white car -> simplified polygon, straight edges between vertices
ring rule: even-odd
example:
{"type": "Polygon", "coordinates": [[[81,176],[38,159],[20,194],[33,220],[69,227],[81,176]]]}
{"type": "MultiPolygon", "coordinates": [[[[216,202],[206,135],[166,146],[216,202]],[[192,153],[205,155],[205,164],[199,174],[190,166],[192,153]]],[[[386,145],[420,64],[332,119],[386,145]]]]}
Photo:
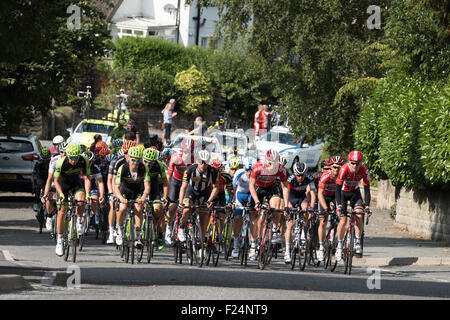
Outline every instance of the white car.
{"type": "Polygon", "coordinates": [[[313,169],[318,167],[319,162],[322,152],[323,143],[319,142],[312,146],[301,143],[302,139],[294,137],[294,135],[290,132],[288,127],[280,126],[275,126],[255,143],[258,154],[258,159],[263,159],[265,156],[265,152],[269,149],[274,149],[279,152],[280,156],[284,157],[287,161],[286,168],[291,168],[295,162],[305,162],[308,168],[309,169],[313,169]]]}
{"type": "Polygon", "coordinates": [[[94,136],[98,134],[102,135],[102,140],[109,145],[111,138],[111,134],[116,124],[114,121],[106,120],[89,119],[87,120],[85,119],[80,122],[72,132],[71,128],[66,130],[70,132],[70,136],[67,141],[68,143],[72,142],[76,142],[85,145],[88,149],[93,141],[94,143],[94,136]]]}
{"type": "Polygon", "coordinates": [[[248,139],[243,130],[240,132],[223,131],[215,130],[210,135],[217,139],[222,148],[224,154],[223,158],[225,162],[229,160],[229,157],[233,156],[233,152],[235,147],[237,147],[237,154],[236,156],[240,159],[241,163],[248,153],[248,139]]]}
{"type": "Polygon", "coordinates": [[[194,146],[196,149],[200,147],[200,144],[204,143],[207,150],[209,150],[211,154],[211,159],[215,159],[217,158],[224,162],[222,148],[217,139],[213,137],[200,136],[184,134],[179,134],[175,139],[172,145],[171,144],[171,149],[177,152],[181,151],[181,144],[184,139],[188,137],[194,141],[194,146]]]}

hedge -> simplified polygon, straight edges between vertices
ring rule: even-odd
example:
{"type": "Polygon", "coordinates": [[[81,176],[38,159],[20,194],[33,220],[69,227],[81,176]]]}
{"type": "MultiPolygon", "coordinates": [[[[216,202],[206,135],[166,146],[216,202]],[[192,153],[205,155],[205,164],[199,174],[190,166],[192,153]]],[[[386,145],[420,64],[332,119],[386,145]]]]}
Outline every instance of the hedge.
{"type": "Polygon", "coordinates": [[[448,81],[422,83],[418,78],[410,78],[389,74],[379,85],[368,99],[360,115],[355,131],[355,144],[365,156],[365,162],[375,177],[392,179],[393,184],[414,187],[433,186],[445,184],[450,182],[450,122],[448,121],[450,113],[450,90],[448,81]]]}

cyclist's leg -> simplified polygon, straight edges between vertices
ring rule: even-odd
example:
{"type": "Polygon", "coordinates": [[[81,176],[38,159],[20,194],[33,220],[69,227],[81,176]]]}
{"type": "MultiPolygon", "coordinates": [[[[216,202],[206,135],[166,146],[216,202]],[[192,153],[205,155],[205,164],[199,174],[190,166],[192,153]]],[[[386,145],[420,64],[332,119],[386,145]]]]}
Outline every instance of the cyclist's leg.
{"type": "MultiPolygon", "coordinates": [[[[326,216],[323,212],[323,209],[320,204],[320,202],[318,202],[319,214],[319,223],[318,234],[319,244],[324,242],[325,237],[326,233],[326,227],[328,220],[328,213],[326,216]]],[[[325,197],[325,201],[328,203],[333,200],[331,198],[325,197]]]]}
{"type": "Polygon", "coordinates": [[[247,203],[248,198],[248,194],[239,192],[237,192],[236,197],[236,208],[234,213],[233,226],[232,226],[234,238],[238,238],[240,234],[242,228],[243,220],[242,216],[243,212],[243,208],[247,203]]]}
{"type": "Polygon", "coordinates": [[[353,192],[353,196],[351,200],[351,206],[353,210],[354,210],[356,214],[355,219],[356,217],[355,230],[355,236],[357,240],[360,239],[364,227],[362,221],[362,219],[364,211],[363,201],[361,195],[360,189],[358,188],[353,192]]]}
{"type": "Polygon", "coordinates": [[[173,222],[175,218],[175,214],[176,212],[179,193],[181,186],[181,181],[176,180],[172,175],[170,186],[168,197],[171,202],[169,205],[168,214],[169,224],[173,223],[173,222]]]}
{"type": "MultiPolygon", "coordinates": [[[[281,187],[280,187],[279,183],[276,183],[271,186],[271,190],[270,191],[271,195],[267,196],[270,198],[269,202],[270,208],[277,210],[279,210],[281,205],[282,195],[281,187]]],[[[276,228],[280,229],[281,217],[281,213],[279,212],[273,212],[272,214],[273,226],[278,227],[276,228]]]]}
{"type": "MultiPolygon", "coordinates": [[[[79,201],[84,201],[86,197],[85,190],[81,188],[77,188],[75,192],[74,193],[74,198],[79,201]]],[[[85,204],[83,203],[77,203],[76,208],[76,213],[77,217],[81,218],[83,215],[85,208],[85,204]]]]}

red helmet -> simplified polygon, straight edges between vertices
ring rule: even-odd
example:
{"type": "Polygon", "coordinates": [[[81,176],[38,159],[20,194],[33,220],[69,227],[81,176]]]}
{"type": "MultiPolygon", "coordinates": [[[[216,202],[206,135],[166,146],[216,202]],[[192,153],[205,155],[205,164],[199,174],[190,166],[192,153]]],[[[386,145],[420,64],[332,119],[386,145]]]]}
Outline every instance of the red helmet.
{"type": "Polygon", "coordinates": [[[95,148],[107,148],[107,144],[103,141],[98,141],[97,143],[96,141],[95,148]]]}
{"type": "Polygon", "coordinates": [[[193,151],[194,149],[194,142],[193,140],[189,138],[185,138],[182,142],[181,145],[181,149],[184,151],[193,151]]]}
{"type": "Polygon", "coordinates": [[[265,156],[265,160],[271,162],[279,162],[280,158],[279,154],[276,150],[272,149],[268,149],[270,150],[267,150],[265,156]]]}
{"type": "MultiPolygon", "coordinates": [[[[105,158],[106,156],[106,155],[110,154],[110,150],[106,147],[101,147],[98,151],[98,153],[97,153],[101,158],[105,158]]],[[[97,147],[96,150],[97,152],[97,147]]]]}
{"type": "Polygon", "coordinates": [[[331,159],[331,164],[336,164],[342,166],[344,163],[344,159],[342,157],[338,156],[333,156],[331,159]]]}
{"type": "Polygon", "coordinates": [[[363,156],[359,151],[355,150],[351,152],[350,152],[348,156],[348,160],[350,161],[354,161],[361,162],[363,158],[363,156]]]}
{"type": "Polygon", "coordinates": [[[325,167],[328,167],[332,165],[332,161],[331,158],[326,158],[325,161],[325,167]]]}
{"type": "Polygon", "coordinates": [[[219,169],[222,165],[222,163],[220,159],[213,159],[210,163],[211,166],[217,169],[219,169]]]}
{"type": "Polygon", "coordinates": [[[128,149],[134,146],[136,146],[135,142],[131,140],[126,140],[122,145],[122,150],[124,153],[125,155],[128,151],[128,149]]]}

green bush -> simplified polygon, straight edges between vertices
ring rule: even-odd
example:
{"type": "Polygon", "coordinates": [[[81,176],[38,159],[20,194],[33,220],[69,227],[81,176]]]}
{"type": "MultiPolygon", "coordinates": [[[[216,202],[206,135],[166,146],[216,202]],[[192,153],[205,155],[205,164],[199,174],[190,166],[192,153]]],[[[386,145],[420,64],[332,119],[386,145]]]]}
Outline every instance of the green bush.
{"type": "Polygon", "coordinates": [[[389,74],[387,78],[382,81],[368,100],[363,109],[355,131],[356,146],[364,155],[366,165],[377,178],[390,178],[394,184],[412,187],[430,186],[450,183],[450,143],[449,138],[450,128],[449,119],[450,111],[449,86],[448,82],[424,83],[417,78],[411,78],[389,74]]]}
{"type": "Polygon", "coordinates": [[[182,96],[181,100],[182,110],[188,114],[199,115],[205,115],[210,114],[213,100],[213,92],[211,82],[208,78],[193,65],[192,67],[187,70],[178,73],[175,77],[175,87],[180,91],[182,96]]]}

